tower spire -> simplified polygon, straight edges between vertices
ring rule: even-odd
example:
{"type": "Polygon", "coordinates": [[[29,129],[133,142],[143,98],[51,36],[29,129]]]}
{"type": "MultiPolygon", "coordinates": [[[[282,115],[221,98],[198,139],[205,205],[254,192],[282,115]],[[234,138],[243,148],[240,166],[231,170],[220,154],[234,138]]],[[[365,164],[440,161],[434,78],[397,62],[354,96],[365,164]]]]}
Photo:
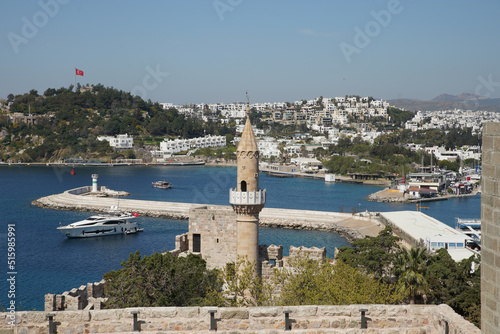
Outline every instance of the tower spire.
{"type": "Polygon", "coordinates": [[[248,91],[246,91],[247,105],[246,110],[246,114],[248,118],[250,114],[249,98],[248,91]]]}
{"type": "Polygon", "coordinates": [[[250,111],[248,93],[247,91],[247,117],[239,145],[236,150],[237,162],[237,183],[235,189],[230,189],[230,203],[237,215],[237,253],[238,257],[245,258],[252,263],[258,263],[258,235],[259,213],[265,205],[266,189],[259,189],[259,150],[251,124],[249,115],[250,111]]]}

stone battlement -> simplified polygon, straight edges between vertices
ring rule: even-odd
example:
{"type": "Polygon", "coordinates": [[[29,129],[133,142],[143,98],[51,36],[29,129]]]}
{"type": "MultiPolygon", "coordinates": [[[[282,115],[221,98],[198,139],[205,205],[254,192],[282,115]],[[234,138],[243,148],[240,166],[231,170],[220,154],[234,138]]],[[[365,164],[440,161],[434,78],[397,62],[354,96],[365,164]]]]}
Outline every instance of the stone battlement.
{"type": "Polygon", "coordinates": [[[92,283],[87,283],[87,286],[83,285],[78,288],[74,288],[61,294],[45,294],[45,311],[49,312],[69,310],[73,311],[80,310],[100,310],[103,304],[107,299],[104,295],[104,290],[105,280],[101,280],[100,282],[92,283]]]}
{"type": "MultiPolygon", "coordinates": [[[[290,311],[289,316],[292,330],[310,333],[414,333],[425,334],[444,333],[447,325],[450,333],[461,334],[479,334],[480,330],[455,313],[448,305],[363,305],[264,307],[223,308],[211,307],[165,307],[70,311],[52,312],[56,333],[118,333],[133,332],[133,318],[132,311],[138,311],[138,326],[142,333],[175,333],[186,332],[193,333],[210,332],[210,310],[215,310],[216,330],[220,333],[277,333],[285,330],[285,318],[284,311],[290,311]],[[367,329],[361,329],[361,309],[366,309],[367,329]]],[[[33,311],[16,312],[15,328],[6,323],[10,313],[0,313],[0,333],[19,333],[46,334],[48,326],[47,312],[33,311]]]]}

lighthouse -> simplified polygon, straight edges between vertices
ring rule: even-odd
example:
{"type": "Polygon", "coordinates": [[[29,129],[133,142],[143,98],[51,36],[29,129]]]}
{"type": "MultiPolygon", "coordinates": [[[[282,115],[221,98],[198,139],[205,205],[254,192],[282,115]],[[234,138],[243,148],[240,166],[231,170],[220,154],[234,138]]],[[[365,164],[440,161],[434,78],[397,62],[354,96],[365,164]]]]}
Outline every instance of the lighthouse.
{"type": "Polygon", "coordinates": [[[259,150],[251,124],[249,116],[250,108],[247,94],[247,100],[246,121],[239,145],[236,152],[237,160],[237,184],[235,189],[230,189],[230,203],[236,215],[237,233],[237,254],[238,258],[245,259],[258,266],[259,246],[258,247],[259,235],[259,214],[265,204],[266,198],[266,189],[259,189],[259,150]]]}

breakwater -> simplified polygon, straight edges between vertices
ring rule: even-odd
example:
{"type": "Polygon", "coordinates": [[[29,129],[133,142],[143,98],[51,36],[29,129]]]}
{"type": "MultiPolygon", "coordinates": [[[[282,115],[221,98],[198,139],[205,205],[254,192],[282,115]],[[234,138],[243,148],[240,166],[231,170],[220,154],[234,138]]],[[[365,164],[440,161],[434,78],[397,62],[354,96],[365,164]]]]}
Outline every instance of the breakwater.
{"type": "MultiPolygon", "coordinates": [[[[264,208],[260,215],[262,226],[281,228],[328,231],[340,234],[350,241],[368,236],[376,236],[383,226],[378,220],[376,215],[342,213],[306,210],[264,208]]],[[[89,192],[89,187],[78,187],[61,193],[40,198],[32,202],[32,204],[43,208],[63,210],[71,210],[95,212],[107,212],[111,206],[118,206],[119,210],[124,211],[136,212],[145,216],[178,219],[189,219],[189,211],[194,208],[207,205],[187,203],[139,200],[92,196],[89,192]]],[[[211,205],[210,207],[215,209],[219,208],[223,209],[229,206],[223,206],[211,205]]]]}

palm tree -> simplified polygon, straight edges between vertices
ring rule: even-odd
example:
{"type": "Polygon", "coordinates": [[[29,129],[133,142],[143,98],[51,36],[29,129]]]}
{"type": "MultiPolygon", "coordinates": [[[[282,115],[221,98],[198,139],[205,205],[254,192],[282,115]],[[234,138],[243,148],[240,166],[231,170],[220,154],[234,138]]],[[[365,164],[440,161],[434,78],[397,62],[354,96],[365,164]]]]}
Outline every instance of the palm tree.
{"type": "Polygon", "coordinates": [[[427,289],[427,282],[424,276],[425,269],[425,265],[427,262],[427,256],[425,248],[418,248],[412,247],[410,250],[404,249],[399,253],[396,259],[394,267],[394,272],[402,290],[409,294],[410,304],[415,304],[416,296],[424,294],[427,289]]]}

